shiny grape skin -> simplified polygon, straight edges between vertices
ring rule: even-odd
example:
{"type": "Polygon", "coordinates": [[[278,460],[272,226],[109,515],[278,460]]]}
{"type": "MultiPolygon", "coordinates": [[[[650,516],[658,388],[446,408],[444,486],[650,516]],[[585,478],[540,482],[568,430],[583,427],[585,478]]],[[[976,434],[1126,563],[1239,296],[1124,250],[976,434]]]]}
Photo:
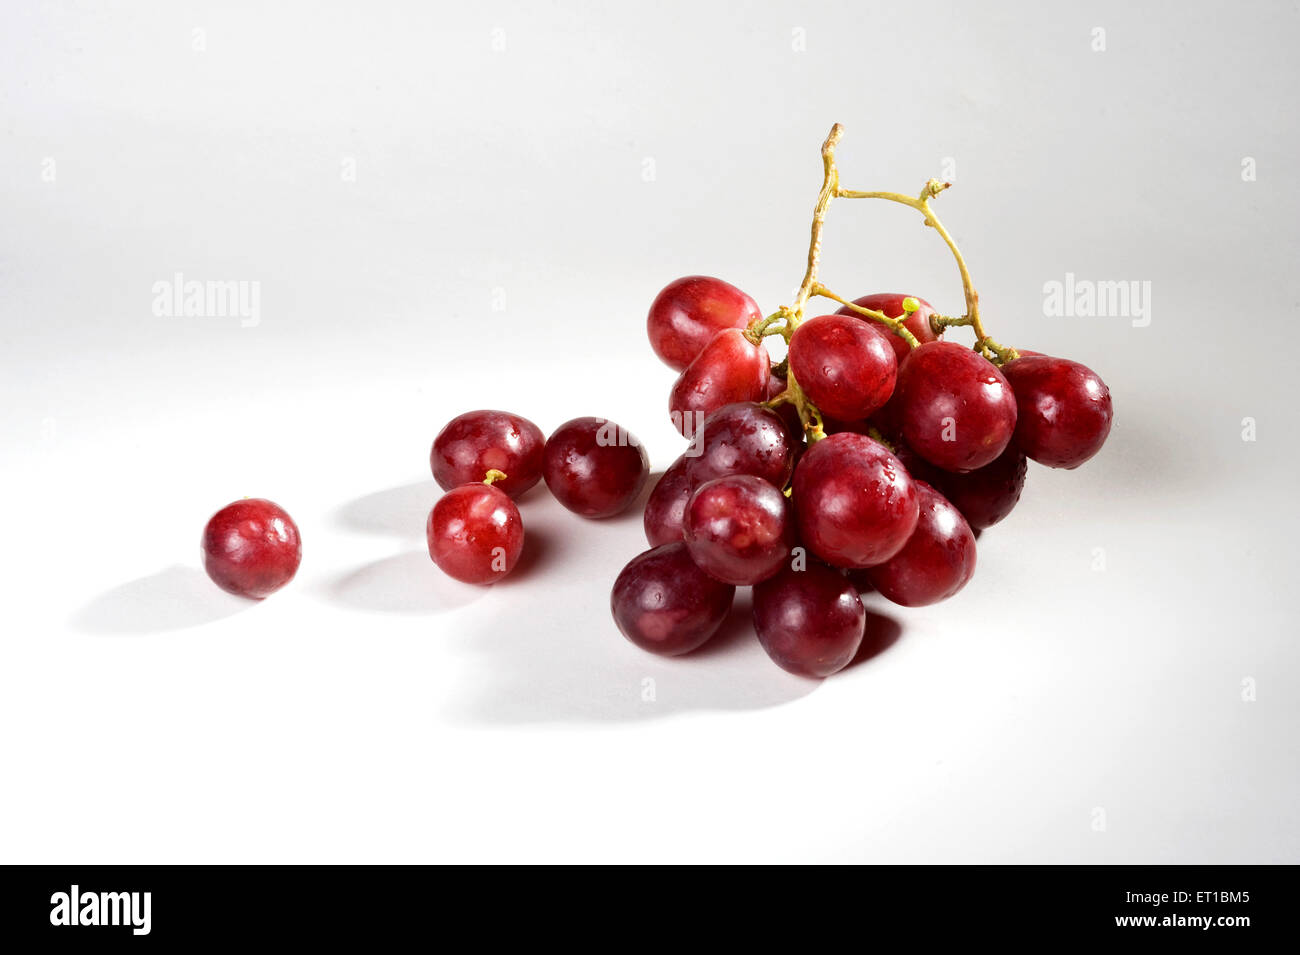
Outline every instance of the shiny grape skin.
{"type": "Polygon", "coordinates": [[[823,414],[844,421],[864,419],[884,405],[894,391],[897,369],[897,360],[890,339],[896,336],[876,324],[846,315],[822,315],[800,323],[789,342],[789,367],[804,392],[823,414]]]}
{"type": "Polygon", "coordinates": [[[687,457],[681,456],[667,469],[656,484],[647,501],[643,517],[643,525],[647,539],[651,547],[683,540],[683,524],[686,505],[690,497],[692,487],[686,472],[687,457]]]}
{"type": "Polygon", "coordinates": [[[670,416],[680,433],[690,438],[703,418],[724,405],[743,401],[756,402],[764,399],[770,376],[770,360],[766,349],[749,341],[739,329],[728,329],[714,337],[680,376],[672,388],[669,401],[670,416]]]}
{"type": "Polygon", "coordinates": [[[900,550],[912,534],[918,518],[918,502],[911,477],[898,459],[881,444],[865,436],[845,431],[816,441],[802,456],[793,476],[793,501],[800,541],[823,561],[841,568],[867,567],[884,562],[900,550]]]}
{"type": "Polygon", "coordinates": [[[753,585],[773,575],[785,564],[796,541],[794,523],[787,500],[781,491],[763,479],[749,475],[733,475],[704,483],[695,490],[687,505],[684,523],[684,539],[692,559],[705,572],[726,583],[736,585],[753,585]]]}
{"type": "Polygon", "coordinates": [[[824,678],[844,668],[854,659],[865,634],[866,613],[853,582],[834,570],[819,563],[811,563],[803,570],[784,569],[774,577],[755,586],[753,593],[753,620],[760,644],[772,659],[785,670],[802,676],[824,678]]]}
{"type": "MultiPolygon", "coordinates": [[[[908,297],[915,298],[921,307],[904,320],[903,324],[921,344],[939,340],[930,322],[930,318],[935,312],[932,306],[922,298],[901,293],[876,293],[853,300],[857,305],[881,312],[891,318],[900,318],[905,314],[901,303],[908,297]]],[[[910,345],[900,336],[888,330],[888,339],[895,353],[896,360],[900,365],[911,350],[910,345]]],[[[837,314],[854,315],[863,321],[879,326],[874,320],[858,315],[846,306],[838,310],[837,314]]]]}
{"type": "Polygon", "coordinates": [[[1011,512],[1021,497],[1027,474],[1027,458],[1014,441],[997,459],[981,468],[964,474],[937,471],[933,482],[928,475],[913,472],[913,476],[931,483],[963,514],[972,529],[986,529],[1000,522],[1011,512]]]}
{"type": "Polygon", "coordinates": [[[1017,414],[1016,397],[1004,376],[994,364],[967,347],[951,342],[932,342],[913,350],[900,369],[895,399],[905,441],[924,459],[946,470],[957,472],[974,470],[995,460],[1005,449],[1015,430],[1017,414]]]}
{"type": "Polygon", "coordinates": [[[1014,441],[1028,457],[1048,467],[1074,469],[1090,459],[1100,450],[1110,431],[1113,420],[1112,401],[1108,387],[1092,370],[1077,362],[1041,355],[1029,355],[1007,363],[1002,369],[1015,393],[1019,414],[1014,441]]]}
{"type": "Polygon", "coordinates": [[[294,577],[301,561],[302,550],[299,530],[290,516],[278,505],[266,499],[245,498],[227,505],[210,518],[202,534],[201,555],[205,571],[218,586],[230,593],[255,599],[263,599],[284,586],[294,577]]]}
{"type": "Polygon", "coordinates": [[[916,481],[915,487],[920,507],[916,529],[903,548],[891,559],[867,570],[867,576],[876,590],[889,600],[907,607],[926,606],[950,597],[962,589],[974,574],[976,559],[976,541],[971,529],[960,512],[937,491],[924,482],[916,481]]]}
{"type": "Polygon", "coordinates": [[[431,453],[431,468],[436,481],[446,491],[464,484],[483,481],[491,468],[507,475],[493,485],[514,498],[535,485],[541,477],[545,436],[537,426],[526,418],[508,412],[481,409],[462,414],[451,420],[435,438],[431,453]]]}
{"type": "Polygon", "coordinates": [[[759,477],[780,488],[784,488],[794,468],[794,447],[788,427],[777,412],[752,402],[739,402],[717,409],[705,419],[701,433],[695,436],[691,447],[686,454],[685,472],[693,488],[713,479],[735,474],[749,474],[759,477]]]}
{"type": "Polygon", "coordinates": [[[634,436],[614,423],[602,418],[584,417],[571,420],[560,426],[545,443],[543,473],[547,486],[560,503],[573,512],[588,518],[605,518],[621,513],[633,503],[648,477],[649,463],[645,450],[634,436]]]}
{"type": "Polygon", "coordinates": [[[619,630],[633,643],[645,650],[667,656],[676,656],[696,649],[715,634],[730,610],[736,588],[711,577],[694,564],[683,542],[674,542],[645,551],[627,564],[616,580],[611,593],[611,611],[619,630]]]}
{"type": "Polygon", "coordinates": [[[436,502],[427,520],[426,533],[430,556],[439,568],[453,578],[469,584],[491,584],[507,575],[515,567],[523,547],[524,527],[518,508],[510,497],[495,487],[481,483],[471,483],[452,489],[436,502]]]}
{"type": "Polygon", "coordinates": [[[683,371],[718,333],[728,328],[744,329],[752,322],[762,317],[759,307],[750,296],[734,286],[720,279],[703,276],[689,276],[673,281],[660,292],[652,304],[647,319],[647,330],[652,348],[663,361],[678,372],[683,371]]]}

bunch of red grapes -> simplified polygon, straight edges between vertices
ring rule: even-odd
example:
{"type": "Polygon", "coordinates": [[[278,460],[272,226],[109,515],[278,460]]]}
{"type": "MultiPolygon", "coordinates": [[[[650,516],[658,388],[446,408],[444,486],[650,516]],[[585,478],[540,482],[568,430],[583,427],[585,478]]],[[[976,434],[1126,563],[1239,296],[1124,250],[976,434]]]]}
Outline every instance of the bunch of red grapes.
{"type": "MultiPolygon", "coordinates": [[[[1053,468],[1076,468],[1098,453],[1110,430],[1113,410],[1107,386],[1080,363],[1001,345],[985,333],[965,262],[928,204],[947,185],[930,181],[918,198],[891,193],[858,193],[840,188],[833,157],[838,125],[823,146],[825,177],[814,218],[807,270],[795,302],[765,317],[751,297],[720,279],[692,275],[668,284],[652,303],[646,325],[653,352],[680,374],[669,395],[669,416],[690,445],[660,478],[645,504],[644,527],[650,549],[631,560],[614,582],[610,605],[619,630],[636,646],[663,655],[687,654],[714,636],[731,609],[736,587],[753,587],[753,620],[759,642],[778,665],[797,674],[822,678],[848,665],[864,639],[867,616],[859,594],[869,589],[904,607],[926,606],[958,594],[975,572],[977,533],[1005,519],[1021,496],[1029,459],[1053,468]],[[878,293],[847,302],[817,282],[821,224],[834,197],[886,199],[915,207],[940,234],[958,261],[966,294],[966,314],[944,317],[920,297],[878,293]],[[804,318],[805,305],[817,295],[843,304],[837,312],[804,318]],[[788,345],[785,359],[774,364],[763,340],[779,333],[788,345]],[[974,348],[944,339],[949,327],[973,328],[974,348]]],[[[542,480],[564,506],[588,519],[623,513],[637,499],[650,473],[647,455],[635,437],[605,418],[578,418],[559,427],[548,439],[533,422],[508,412],[482,410],[455,417],[436,437],[430,458],[434,477],[446,492],[431,510],[426,527],[430,558],[447,574],[467,583],[490,584],[511,573],[524,547],[524,524],[514,499],[542,480]]],[[[204,560],[213,579],[228,590],[260,598],[284,585],[296,570],[301,551],[296,525],[275,504],[245,500],[218,512],[205,531],[204,560]]]]}
{"type": "Polygon", "coordinates": [[[668,655],[690,652],[714,635],[731,606],[736,586],[753,586],[753,619],[759,641],[776,663],[795,673],[823,678],[850,663],[863,639],[867,616],[858,593],[873,589],[892,602],[914,608],[953,597],[971,579],[976,565],[976,533],[1005,519],[1020,498],[1029,459],[1057,468],[1075,468],[1097,453],[1111,428],[1110,392],[1096,374],[1076,362],[1023,351],[1001,365],[967,346],[944,340],[933,309],[924,300],[899,294],[866,295],[852,304],[899,319],[917,344],[847,308],[800,322],[789,336],[787,361],[774,366],[755,331],[764,319],[751,298],[720,279],[695,276],[674,281],[660,293],[650,310],[647,330],[659,358],[681,372],[669,399],[670,414],[693,444],[665,473],[646,503],[645,530],[651,549],[630,561],[612,591],[613,615],[623,633],[640,647],[668,655]]]}

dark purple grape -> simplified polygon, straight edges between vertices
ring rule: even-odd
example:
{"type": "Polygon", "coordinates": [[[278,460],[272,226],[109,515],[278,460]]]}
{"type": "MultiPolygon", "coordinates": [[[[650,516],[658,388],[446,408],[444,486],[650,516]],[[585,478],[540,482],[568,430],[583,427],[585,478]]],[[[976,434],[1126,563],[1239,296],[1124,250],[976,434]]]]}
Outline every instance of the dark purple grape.
{"type": "Polygon", "coordinates": [[[683,542],[674,542],[646,551],[629,562],[619,575],[611,592],[611,610],[618,628],[631,642],[648,651],[669,656],[680,655],[694,650],[714,635],[727,615],[736,589],[711,577],[693,563],[683,542]]]}
{"type": "Polygon", "coordinates": [[[753,593],[753,620],[760,643],[772,659],[784,669],[800,675],[821,678],[840,670],[853,660],[863,639],[867,614],[852,582],[833,569],[813,562],[803,570],[784,569],[774,577],[755,586],[753,593]]]}

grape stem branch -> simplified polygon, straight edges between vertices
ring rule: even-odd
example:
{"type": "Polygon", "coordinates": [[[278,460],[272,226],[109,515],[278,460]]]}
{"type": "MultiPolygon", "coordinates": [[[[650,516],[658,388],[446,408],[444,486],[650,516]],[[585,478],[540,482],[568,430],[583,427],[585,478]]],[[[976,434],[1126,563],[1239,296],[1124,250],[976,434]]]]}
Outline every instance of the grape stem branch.
{"type": "Polygon", "coordinates": [[[989,336],[982,322],[979,310],[979,297],[965,261],[955,241],[930,206],[930,200],[952,186],[951,183],[930,179],[925,185],[918,196],[914,197],[894,192],[836,189],[836,196],[843,198],[881,199],[898,203],[914,209],[922,214],[926,225],[935,229],[952,253],[960,273],[966,305],[966,314],[959,319],[943,318],[941,325],[971,325],[976,335],[975,350],[999,363],[1019,357],[1014,348],[1000,345],[989,336]]]}
{"type": "MultiPolygon", "coordinates": [[[[932,326],[937,333],[950,326],[970,325],[976,336],[975,350],[998,365],[1020,356],[1016,349],[996,343],[986,332],[979,311],[979,298],[964,259],[956,243],[930,206],[930,200],[949,187],[952,183],[930,179],[916,197],[893,192],[875,191],[867,192],[840,188],[834,150],[844,134],[844,127],[836,122],[822,145],[823,181],[814,211],[805,274],[791,304],[752,322],[745,334],[756,346],[766,335],[781,334],[787,343],[804,319],[804,309],[809,299],[816,296],[832,299],[859,315],[880,323],[905,340],[910,348],[920,347],[918,340],[904,324],[905,318],[888,317],[883,312],[858,305],[836,294],[818,281],[825,218],[833,198],[875,198],[903,204],[921,213],[927,226],[934,228],[951,251],[960,272],[966,305],[966,314],[960,317],[932,316],[932,326]]],[[[825,437],[823,416],[800,387],[792,370],[787,367],[786,390],[767,403],[770,407],[789,402],[795,405],[811,442],[825,437]]],[[[904,303],[906,316],[917,310],[916,300],[908,299],[904,303]]]]}

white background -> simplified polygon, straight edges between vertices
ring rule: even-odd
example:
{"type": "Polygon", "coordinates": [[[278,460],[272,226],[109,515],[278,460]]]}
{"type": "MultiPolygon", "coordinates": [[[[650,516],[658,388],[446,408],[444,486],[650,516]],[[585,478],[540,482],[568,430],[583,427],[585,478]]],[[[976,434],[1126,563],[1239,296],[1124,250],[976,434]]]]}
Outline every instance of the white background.
{"type": "MultiPolygon", "coordinates": [[[[442,860],[1300,862],[1296,616],[1296,353],[1286,332],[1298,313],[1295,4],[737,4],[161,3],[6,6],[0,31],[0,440],[4,480],[0,662],[0,858],[12,862],[438,861],[442,860]],[[817,148],[834,120],[848,127],[839,157],[846,187],[908,191],[955,169],[956,186],[935,203],[966,252],[993,335],[1091,364],[1113,389],[1117,422],[1104,453],[1079,472],[1034,470],[1013,518],[982,537],[975,581],[948,604],[910,612],[871,598],[874,657],[821,684],[785,675],[756,646],[742,600],[720,638],[692,658],[659,661],[626,643],[608,619],[608,590],[621,564],[644,548],[639,512],[596,524],[567,513],[540,487],[521,501],[529,546],[519,573],[488,591],[450,582],[427,559],[423,521],[438,492],[427,471],[428,444],[447,418],[474,407],[507,407],[550,430],[574,415],[605,415],[640,434],[660,470],[681,450],[664,408],[672,375],[648,350],[642,322],[657,288],[683,273],[720,274],[774,310],[798,283],[820,170],[817,148]],[[306,557],[293,585],[259,605],[223,594],[201,574],[196,544],[209,514],[244,494],[275,499],[300,523],[306,557]],[[261,322],[154,316],[151,287],[179,271],[193,279],[261,282],[261,322]],[[1044,317],[1043,286],[1065,277],[1151,282],[1152,320],[1044,317]]],[[[957,313],[961,287],[938,239],[904,208],[842,200],[830,210],[823,279],[843,294],[907,290],[957,313]]]]}

